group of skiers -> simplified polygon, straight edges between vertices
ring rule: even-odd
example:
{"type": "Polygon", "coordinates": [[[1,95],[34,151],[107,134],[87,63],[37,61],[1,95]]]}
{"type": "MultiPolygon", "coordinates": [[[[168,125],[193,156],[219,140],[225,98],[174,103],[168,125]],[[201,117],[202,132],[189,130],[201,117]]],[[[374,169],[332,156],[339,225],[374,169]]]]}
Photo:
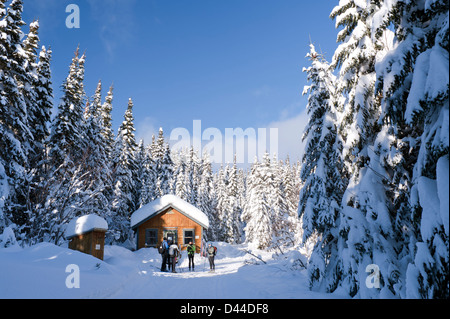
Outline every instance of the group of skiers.
{"type": "MultiPolygon", "coordinates": [[[[162,257],[161,272],[171,271],[176,274],[176,265],[181,256],[181,251],[179,246],[169,237],[169,240],[165,237],[158,250],[162,257]]],[[[209,242],[206,252],[209,261],[210,267],[210,272],[215,272],[215,266],[214,259],[217,253],[217,248],[210,243],[209,242]]],[[[195,271],[194,257],[196,252],[196,246],[190,241],[186,248],[189,261],[189,271],[195,271]]]]}

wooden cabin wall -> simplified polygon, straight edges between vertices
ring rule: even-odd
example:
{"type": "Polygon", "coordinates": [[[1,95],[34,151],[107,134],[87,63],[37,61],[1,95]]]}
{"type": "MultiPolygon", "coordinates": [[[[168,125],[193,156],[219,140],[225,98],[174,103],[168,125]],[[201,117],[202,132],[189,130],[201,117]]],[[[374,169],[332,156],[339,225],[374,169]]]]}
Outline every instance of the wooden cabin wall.
{"type": "Polygon", "coordinates": [[[167,210],[148,220],[139,226],[137,232],[138,238],[137,249],[144,248],[145,246],[145,235],[146,229],[158,229],[158,246],[162,242],[163,238],[163,232],[165,228],[172,228],[177,227],[178,242],[176,243],[184,250],[186,248],[183,242],[183,229],[194,229],[195,235],[194,233],[194,240],[197,247],[197,251],[198,253],[201,245],[202,235],[202,226],[201,226],[175,209],[169,207],[167,210]],[[197,235],[198,239],[195,238],[197,235]]]}
{"type": "Polygon", "coordinates": [[[104,251],[105,231],[93,231],[88,233],[74,237],[70,240],[69,245],[69,249],[76,250],[93,256],[102,260],[103,260],[104,256],[104,251]],[[96,249],[96,245],[100,245],[100,249],[96,249]]]}

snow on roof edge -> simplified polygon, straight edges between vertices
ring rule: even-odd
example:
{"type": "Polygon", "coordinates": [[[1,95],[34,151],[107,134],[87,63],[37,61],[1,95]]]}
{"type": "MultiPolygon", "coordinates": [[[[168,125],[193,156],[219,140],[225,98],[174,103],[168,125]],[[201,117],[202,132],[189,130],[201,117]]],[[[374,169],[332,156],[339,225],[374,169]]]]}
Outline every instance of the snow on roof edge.
{"type": "Polygon", "coordinates": [[[182,213],[200,224],[205,228],[209,228],[209,221],[207,216],[201,211],[197,208],[191,204],[174,195],[168,194],[170,195],[165,195],[158,199],[143,206],[132,214],[131,219],[131,227],[134,228],[144,221],[160,213],[166,209],[170,206],[177,209],[182,213]]]}
{"type": "Polygon", "coordinates": [[[69,239],[76,236],[81,235],[86,233],[97,229],[100,230],[108,230],[108,225],[105,219],[93,214],[86,215],[76,218],[72,219],[68,225],[65,231],[65,236],[69,239]]]}

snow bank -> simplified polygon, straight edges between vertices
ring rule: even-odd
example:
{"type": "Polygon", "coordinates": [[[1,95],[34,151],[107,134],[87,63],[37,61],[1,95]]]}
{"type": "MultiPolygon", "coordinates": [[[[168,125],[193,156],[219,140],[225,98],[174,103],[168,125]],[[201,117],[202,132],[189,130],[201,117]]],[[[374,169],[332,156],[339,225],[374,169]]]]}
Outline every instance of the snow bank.
{"type": "Polygon", "coordinates": [[[77,218],[73,219],[68,225],[66,229],[65,234],[66,238],[69,238],[86,233],[95,229],[99,229],[106,230],[108,229],[108,225],[106,221],[102,218],[96,215],[90,214],[92,215],[87,215],[77,218]]]}
{"type": "Polygon", "coordinates": [[[209,221],[207,217],[204,213],[194,206],[190,204],[178,197],[174,195],[166,195],[150,203],[145,205],[131,215],[131,227],[134,227],[146,219],[153,215],[157,214],[161,212],[170,206],[176,209],[190,218],[196,221],[206,228],[210,227],[209,226],[209,221]]]}
{"type": "Polygon", "coordinates": [[[41,243],[25,249],[15,250],[0,248],[0,273],[8,275],[0,276],[0,299],[31,298],[96,298],[96,292],[115,287],[125,280],[127,273],[120,268],[114,267],[90,255],[58,246],[48,243],[41,243]],[[66,285],[66,280],[71,273],[68,269],[68,265],[76,265],[80,271],[80,289],[69,289],[66,285]]]}
{"type": "Polygon", "coordinates": [[[306,268],[306,266],[308,263],[307,257],[304,255],[299,251],[295,249],[293,249],[288,251],[283,255],[278,256],[278,257],[281,261],[281,265],[286,268],[295,271],[301,270],[306,268]]]}
{"type": "Polygon", "coordinates": [[[228,243],[223,242],[208,242],[208,244],[210,243],[214,246],[217,247],[217,253],[216,257],[217,259],[228,258],[232,258],[241,257],[246,255],[246,253],[240,249],[239,250],[240,245],[232,245],[228,243]]]}

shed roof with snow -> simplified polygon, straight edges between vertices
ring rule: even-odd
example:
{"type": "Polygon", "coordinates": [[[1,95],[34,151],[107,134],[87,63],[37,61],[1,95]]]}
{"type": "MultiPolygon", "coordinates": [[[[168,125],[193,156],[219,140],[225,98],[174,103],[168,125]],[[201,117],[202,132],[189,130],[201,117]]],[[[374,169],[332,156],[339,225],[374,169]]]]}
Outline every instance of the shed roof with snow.
{"type": "Polygon", "coordinates": [[[108,225],[106,220],[96,215],[90,214],[92,215],[86,215],[78,218],[74,218],[68,225],[65,232],[65,236],[69,241],[68,248],[75,250],[91,255],[102,260],[104,256],[104,252],[105,234],[108,229],[108,225]]]}
{"type": "Polygon", "coordinates": [[[96,215],[90,214],[92,215],[86,215],[78,218],[74,218],[68,225],[66,229],[65,234],[66,238],[69,239],[81,235],[91,232],[95,230],[101,230],[105,231],[109,229],[106,220],[96,215]]]}
{"type": "Polygon", "coordinates": [[[170,207],[174,208],[179,212],[200,225],[204,228],[209,228],[209,222],[208,218],[204,213],[194,206],[178,197],[174,195],[166,195],[158,199],[145,205],[132,214],[131,219],[131,226],[134,230],[141,224],[150,219],[165,211],[170,207]]]}

